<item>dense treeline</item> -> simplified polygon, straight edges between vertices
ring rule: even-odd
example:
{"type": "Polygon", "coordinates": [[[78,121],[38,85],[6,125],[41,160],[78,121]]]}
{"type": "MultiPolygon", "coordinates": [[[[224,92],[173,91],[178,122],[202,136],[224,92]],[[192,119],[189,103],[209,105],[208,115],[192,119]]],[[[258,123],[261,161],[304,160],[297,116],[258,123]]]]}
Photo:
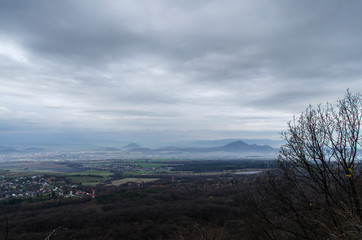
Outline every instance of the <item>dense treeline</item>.
{"type": "Polygon", "coordinates": [[[8,239],[44,239],[53,229],[59,229],[51,236],[52,240],[66,239],[200,239],[201,235],[209,234],[210,239],[237,239],[241,236],[248,237],[249,219],[251,209],[247,207],[247,187],[256,183],[256,177],[188,177],[176,178],[174,182],[168,177],[155,182],[138,186],[136,184],[117,187],[96,187],[97,199],[58,199],[42,202],[30,203],[25,201],[17,204],[1,204],[1,217],[0,225],[4,229],[8,220],[8,239]]]}
{"type": "MultiPolygon", "coordinates": [[[[6,227],[8,221],[8,239],[45,239],[54,229],[58,230],[51,236],[51,240],[71,239],[196,239],[359,239],[360,220],[355,218],[352,212],[346,211],[336,211],[337,221],[346,232],[338,232],[338,237],[330,238],[331,233],[337,230],[329,215],[332,210],[322,198],[306,187],[297,189],[280,176],[280,170],[272,170],[266,173],[259,175],[238,176],[234,175],[214,176],[168,176],[152,183],[134,184],[127,184],[119,186],[97,187],[91,187],[88,191],[96,190],[96,198],[70,199],[56,199],[32,202],[27,200],[2,202],[0,206],[0,225],[3,233],[7,232],[6,227]],[[301,199],[292,189],[296,191],[304,190],[305,199],[301,199]]],[[[355,183],[360,187],[361,181],[355,183]]],[[[1,235],[0,239],[7,239],[1,235]]]]}

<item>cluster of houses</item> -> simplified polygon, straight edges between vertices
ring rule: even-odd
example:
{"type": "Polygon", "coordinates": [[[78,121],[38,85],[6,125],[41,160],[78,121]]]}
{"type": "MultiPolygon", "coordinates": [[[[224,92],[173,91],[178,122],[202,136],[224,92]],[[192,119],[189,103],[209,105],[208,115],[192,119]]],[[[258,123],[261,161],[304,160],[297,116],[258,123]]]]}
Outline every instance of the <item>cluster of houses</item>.
{"type": "Polygon", "coordinates": [[[69,182],[65,179],[61,177],[53,176],[49,176],[33,175],[35,176],[9,177],[0,176],[0,201],[2,200],[16,198],[20,199],[31,198],[47,199],[56,198],[88,197],[95,197],[94,191],[90,193],[82,190],[77,186],[69,182]]]}

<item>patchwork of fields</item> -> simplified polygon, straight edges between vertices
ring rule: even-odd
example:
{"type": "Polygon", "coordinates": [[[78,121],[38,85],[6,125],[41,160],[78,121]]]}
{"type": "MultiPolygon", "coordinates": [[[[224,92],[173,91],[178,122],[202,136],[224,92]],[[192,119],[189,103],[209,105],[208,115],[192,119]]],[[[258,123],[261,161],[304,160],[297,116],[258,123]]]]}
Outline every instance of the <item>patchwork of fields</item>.
{"type": "Polygon", "coordinates": [[[274,163],[270,161],[260,160],[218,161],[217,160],[209,161],[196,161],[186,160],[182,161],[166,159],[153,160],[145,159],[136,159],[134,160],[116,160],[62,161],[25,161],[0,163],[0,176],[3,179],[15,179],[19,177],[32,176],[52,176],[63,177],[73,184],[84,186],[97,186],[95,185],[117,186],[128,183],[144,183],[156,181],[161,177],[182,176],[218,176],[239,173],[242,171],[258,171],[272,167],[274,163]]]}

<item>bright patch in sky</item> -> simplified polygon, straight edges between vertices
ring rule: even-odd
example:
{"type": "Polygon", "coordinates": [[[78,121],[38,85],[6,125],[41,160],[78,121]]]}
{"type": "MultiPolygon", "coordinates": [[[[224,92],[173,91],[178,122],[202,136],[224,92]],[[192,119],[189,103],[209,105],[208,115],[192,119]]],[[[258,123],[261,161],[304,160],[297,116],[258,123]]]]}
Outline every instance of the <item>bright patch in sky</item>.
{"type": "Polygon", "coordinates": [[[362,2],[358,0],[346,1],[330,0],[314,1],[284,0],[271,2],[266,0],[186,1],[136,1],[66,0],[62,1],[32,0],[0,1],[0,145],[23,143],[76,142],[92,139],[96,142],[112,141],[116,143],[131,142],[161,144],[184,139],[253,138],[279,138],[279,132],[286,128],[286,123],[305,109],[310,103],[314,105],[328,101],[332,102],[343,95],[348,87],[353,93],[362,91],[362,2]]]}

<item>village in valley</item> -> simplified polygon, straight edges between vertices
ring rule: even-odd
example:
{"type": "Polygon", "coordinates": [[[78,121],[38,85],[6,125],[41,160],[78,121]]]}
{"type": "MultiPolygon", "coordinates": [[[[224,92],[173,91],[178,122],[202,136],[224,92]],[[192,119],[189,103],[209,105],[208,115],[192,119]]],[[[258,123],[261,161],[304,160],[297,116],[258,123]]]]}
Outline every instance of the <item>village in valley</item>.
{"type": "Polygon", "coordinates": [[[95,191],[87,192],[82,189],[77,185],[73,184],[63,177],[59,176],[41,175],[34,175],[32,176],[9,177],[1,176],[0,189],[0,201],[8,199],[40,199],[38,200],[47,199],[81,197],[95,197],[95,191]]]}

